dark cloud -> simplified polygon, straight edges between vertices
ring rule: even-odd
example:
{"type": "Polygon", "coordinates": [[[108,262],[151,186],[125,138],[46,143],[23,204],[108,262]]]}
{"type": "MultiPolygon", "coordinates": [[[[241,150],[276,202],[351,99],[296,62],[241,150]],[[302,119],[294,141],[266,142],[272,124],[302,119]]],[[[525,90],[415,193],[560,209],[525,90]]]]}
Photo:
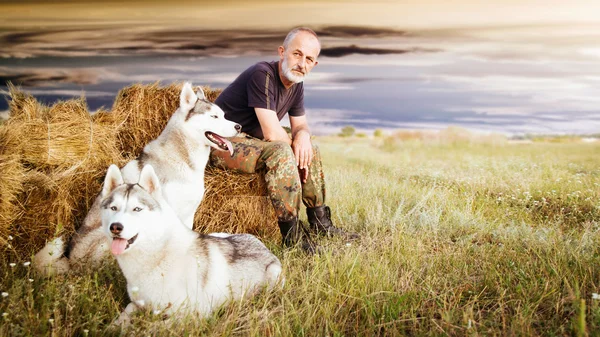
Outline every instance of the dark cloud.
{"type": "Polygon", "coordinates": [[[354,45],[349,45],[351,46],[325,47],[321,50],[320,56],[331,57],[340,57],[347,56],[352,54],[373,55],[403,54],[408,53],[417,53],[434,52],[438,52],[441,50],[433,49],[414,48],[410,49],[385,49],[375,48],[361,47],[354,45]]]}
{"type": "Polygon", "coordinates": [[[72,69],[68,70],[64,69],[41,69],[21,68],[11,69],[4,67],[0,67],[0,83],[4,83],[11,82],[16,85],[20,85],[28,87],[42,87],[58,83],[70,83],[84,85],[93,84],[97,82],[98,78],[96,73],[92,71],[79,69],[72,69]]]}
{"type": "MultiPolygon", "coordinates": [[[[48,28],[42,31],[32,30],[0,33],[0,56],[23,58],[28,57],[51,56],[66,57],[114,55],[118,56],[135,55],[151,56],[156,55],[170,55],[174,54],[196,56],[272,54],[282,42],[288,30],[212,30],[190,29],[144,29],[140,27],[113,26],[101,28],[74,29],[60,28],[54,29],[48,28]]],[[[339,57],[356,53],[373,55],[398,54],[413,51],[360,48],[355,46],[345,47],[327,47],[330,38],[343,38],[347,40],[354,38],[381,38],[393,36],[406,36],[405,32],[388,29],[348,26],[333,26],[316,29],[321,38],[326,56],[339,57]]]]}
{"type": "Polygon", "coordinates": [[[317,34],[322,37],[379,37],[400,36],[404,36],[409,35],[404,31],[400,31],[391,29],[383,28],[364,27],[356,26],[330,26],[315,30],[317,34]]]}

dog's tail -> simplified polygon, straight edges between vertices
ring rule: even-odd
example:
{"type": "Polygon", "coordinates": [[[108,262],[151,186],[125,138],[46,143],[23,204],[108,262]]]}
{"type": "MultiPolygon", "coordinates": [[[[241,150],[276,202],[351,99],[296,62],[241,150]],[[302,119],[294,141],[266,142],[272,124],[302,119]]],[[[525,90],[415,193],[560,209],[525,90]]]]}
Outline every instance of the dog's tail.
{"type": "Polygon", "coordinates": [[[38,272],[44,276],[48,277],[48,276],[67,273],[70,268],[68,258],[64,256],[65,248],[65,242],[62,235],[47,243],[45,247],[37,253],[35,255],[33,259],[33,265],[38,272]]]}
{"type": "Polygon", "coordinates": [[[274,261],[267,265],[265,272],[267,286],[270,290],[277,286],[283,288],[285,282],[285,278],[282,272],[282,266],[279,260],[275,257],[274,261]]]}

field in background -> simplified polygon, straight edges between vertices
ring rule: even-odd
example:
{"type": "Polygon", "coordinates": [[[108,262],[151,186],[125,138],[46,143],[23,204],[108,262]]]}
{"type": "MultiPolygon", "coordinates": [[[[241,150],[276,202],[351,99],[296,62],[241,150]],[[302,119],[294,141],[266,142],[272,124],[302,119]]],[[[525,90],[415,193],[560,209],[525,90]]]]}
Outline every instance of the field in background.
{"type": "MultiPolygon", "coordinates": [[[[322,256],[308,257],[296,250],[284,251],[279,247],[279,237],[265,234],[262,238],[282,260],[287,281],[284,289],[262,294],[250,301],[229,304],[206,320],[191,318],[170,327],[148,311],[135,319],[130,335],[248,335],[252,336],[289,335],[321,336],[471,335],[596,335],[600,330],[600,144],[578,142],[515,144],[505,141],[481,141],[463,140],[445,142],[395,137],[355,138],[328,137],[315,139],[321,148],[328,187],[328,203],[332,208],[334,222],[362,234],[361,241],[350,246],[333,240],[320,240],[328,249],[322,256]]],[[[86,275],[39,279],[26,261],[7,257],[0,261],[0,335],[119,335],[108,326],[128,302],[124,281],[115,265],[111,263],[86,275]]]]}

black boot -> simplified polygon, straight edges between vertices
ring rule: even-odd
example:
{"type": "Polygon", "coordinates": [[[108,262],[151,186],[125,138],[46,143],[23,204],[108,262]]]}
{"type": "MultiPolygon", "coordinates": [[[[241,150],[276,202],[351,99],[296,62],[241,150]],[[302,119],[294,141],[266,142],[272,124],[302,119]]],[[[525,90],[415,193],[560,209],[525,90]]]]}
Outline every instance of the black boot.
{"type": "Polygon", "coordinates": [[[331,214],[329,206],[321,206],[314,208],[306,208],[307,215],[310,226],[311,229],[321,235],[334,236],[339,236],[349,240],[355,240],[359,238],[358,234],[346,231],[340,228],[334,226],[331,220],[331,214]]]}
{"type": "Polygon", "coordinates": [[[297,219],[295,216],[292,220],[286,221],[279,221],[278,223],[282,236],[282,245],[286,247],[292,247],[297,244],[307,253],[312,255],[318,252],[318,248],[314,242],[310,238],[309,234],[305,228],[302,222],[297,219]]]}

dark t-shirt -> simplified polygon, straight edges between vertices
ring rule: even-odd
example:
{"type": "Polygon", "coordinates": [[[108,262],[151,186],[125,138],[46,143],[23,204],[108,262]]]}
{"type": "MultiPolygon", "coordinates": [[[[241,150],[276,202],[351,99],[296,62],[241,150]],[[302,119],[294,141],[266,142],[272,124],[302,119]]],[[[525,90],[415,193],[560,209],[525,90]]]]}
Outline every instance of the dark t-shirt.
{"type": "Polygon", "coordinates": [[[290,116],[301,116],[305,114],[304,108],[303,83],[298,83],[287,89],[283,85],[279,76],[278,61],[271,62],[260,62],[252,66],[239,75],[218,97],[215,102],[225,113],[225,118],[242,125],[242,131],[254,137],[262,139],[263,134],[254,108],[262,108],[275,111],[280,121],[288,112],[290,116]]]}

